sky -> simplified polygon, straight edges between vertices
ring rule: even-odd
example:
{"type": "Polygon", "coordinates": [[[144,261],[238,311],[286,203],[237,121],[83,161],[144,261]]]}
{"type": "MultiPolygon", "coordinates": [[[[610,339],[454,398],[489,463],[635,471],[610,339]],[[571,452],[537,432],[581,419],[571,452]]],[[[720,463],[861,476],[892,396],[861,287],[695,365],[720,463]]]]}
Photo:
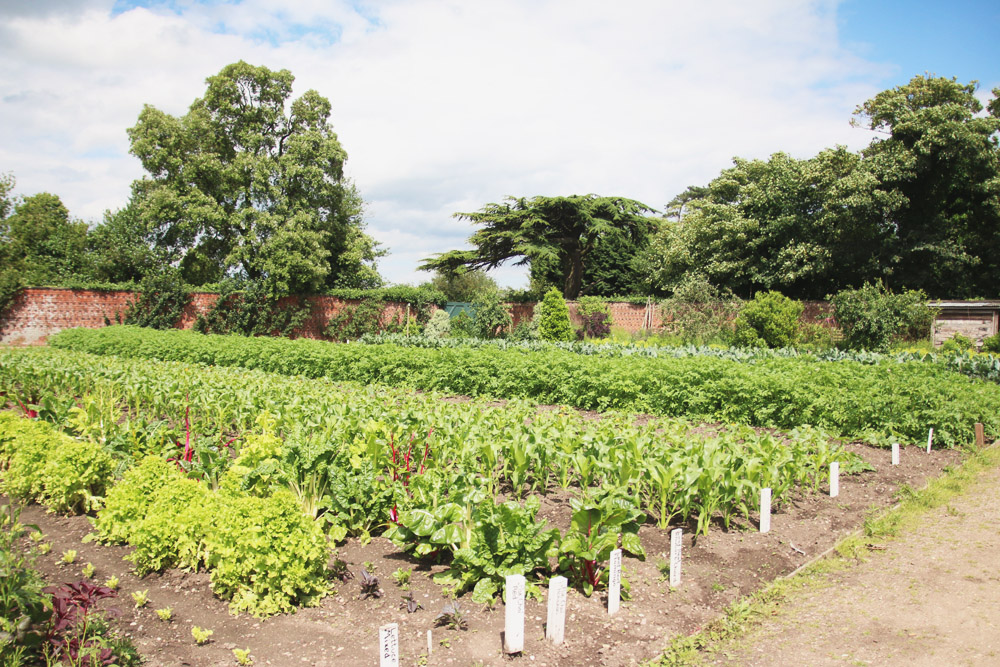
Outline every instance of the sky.
{"type": "MultiPolygon", "coordinates": [[[[293,72],[295,98],[312,88],[332,102],[331,122],[349,156],[346,171],[366,201],[367,231],[389,252],[378,264],[387,282],[417,284],[431,277],[415,267],[432,254],[463,247],[475,228],[454,216],[512,196],[595,194],[629,197],[659,209],[689,185],[706,184],[737,157],[762,159],[779,150],[803,159],[838,143],[858,150],[872,141],[870,132],[850,125],[851,114],[865,99],[926,72],[979,83],[983,101],[1000,85],[1000,4],[994,1],[722,0],[378,0],[0,0],[0,171],[16,177],[15,194],[57,193],[75,217],[97,225],[105,212],[126,206],[132,182],[144,175],[138,160],[129,154],[127,134],[145,103],[179,116],[205,91],[205,79],[236,60],[293,72]]],[[[503,286],[526,287],[525,270],[506,266],[491,273],[503,286]]]]}

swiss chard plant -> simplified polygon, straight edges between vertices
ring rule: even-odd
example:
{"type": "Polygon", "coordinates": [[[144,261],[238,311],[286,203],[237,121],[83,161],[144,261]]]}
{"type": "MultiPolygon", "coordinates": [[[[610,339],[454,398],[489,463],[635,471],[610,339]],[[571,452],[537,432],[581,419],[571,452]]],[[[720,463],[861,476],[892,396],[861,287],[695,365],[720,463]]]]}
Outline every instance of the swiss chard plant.
{"type": "MultiPolygon", "coordinates": [[[[608,580],[607,562],[612,551],[617,548],[620,536],[622,550],[643,561],[646,554],[637,535],[645,514],[629,499],[611,493],[596,499],[587,497],[570,500],[573,511],[570,529],[564,534],[559,550],[559,568],[589,597],[597,588],[606,587],[608,580]]],[[[622,580],[622,593],[627,593],[629,584],[623,575],[622,580]]]]}

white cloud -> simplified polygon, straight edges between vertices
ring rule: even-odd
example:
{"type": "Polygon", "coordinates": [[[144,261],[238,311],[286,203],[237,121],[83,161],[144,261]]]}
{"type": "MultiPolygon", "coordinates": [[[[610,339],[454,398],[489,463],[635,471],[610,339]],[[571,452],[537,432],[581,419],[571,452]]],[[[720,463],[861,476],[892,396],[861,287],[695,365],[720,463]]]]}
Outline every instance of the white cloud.
{"type": "Polygon", "coordinates": [[[55,3],[36,15],[0,5],[0,53],[8,64],[0,76],[0,171],[14,171],[20,192],[51,191],[61,196],[75,216],[96,219],[104,209],[124,205],[131,180],[142,174],[138,162],[129,157],[126,133],[145,102],[179,115],[204,89],[204,79],[237,59],[293,71],[297,95],[312,87],[332,100],[334,125],[350,157],[348,170],[369,202],[370,232],[391,248],[381,267],[390,281],[422,281],[414,266],[427,255],[463,245],[472,228],[450,216],[511,195],[602,193],[633,197],[658,208],[689,184],[706,183],[736,155],[762,158],[779,149],[802,157],[839,142],[860,148],[869,136],[847,125],[854,106],[874,93],[883,70],[843,50],[837,41],[836,2],[701,2],[491,1],[473,3],[414,0],[383,2],[358,10],[350,2],[246,0],[239,4],[181,2],[179,13],[153,5],[111,15],[111,2],[55,3]]]}

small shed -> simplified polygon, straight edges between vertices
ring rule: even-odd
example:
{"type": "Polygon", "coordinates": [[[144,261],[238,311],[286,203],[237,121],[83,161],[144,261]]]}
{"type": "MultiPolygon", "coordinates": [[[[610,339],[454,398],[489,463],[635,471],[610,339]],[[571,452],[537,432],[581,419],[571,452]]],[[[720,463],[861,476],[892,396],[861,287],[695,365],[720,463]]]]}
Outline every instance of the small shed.
{"type": "Polygon", "coordinates": [[[931,302],[927,304],[938,311],[933,327],[932,336],[934,347],[938,346],[955,335],[960,334],[974,341],[977,348],[981,346],[983,339],[997,334],[1000,329],[1000,301],[992,300],[981,300],[979,301],[943,301],[931,302]]]}

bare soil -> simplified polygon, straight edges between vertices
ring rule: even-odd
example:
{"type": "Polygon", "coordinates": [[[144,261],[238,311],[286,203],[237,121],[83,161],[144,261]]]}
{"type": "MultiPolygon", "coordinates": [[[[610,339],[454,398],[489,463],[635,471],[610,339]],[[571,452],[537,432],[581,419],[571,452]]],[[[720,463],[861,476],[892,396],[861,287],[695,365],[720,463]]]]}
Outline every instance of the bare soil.
{"type": "MultiPolygon", "coordinates": [[[[917,446],[903,448],[901,466],[890,466],[890,452],[854,443],[846,446],[874,465],[878,470],[840,479],[840,497],[830,498],[825,484],[817,491],[798,491],[789,502],[775,508],[770,533],[759,534],[754,516],[751,525],[713,526],[709,534],[692,540],[692,526],[684,526],[682,584],[674,591],[663,579],[657,563],[668,561],[669,533],[647,523],[639,534],[648,555],[646,562],[625,558],[624,570],[633,594],[617,615],[609,618],[603,593],[588,598],[573,590],[568,593],[566,641],[559,648],[544,640],[545,601],[528,600],[524,652],[518,656],[503,656],[501,646],[504,617],[502,604],[491,610],[462,599],[468,621],[468,631],[433,627],[445,598],[429,577],[444,567],[419,564],[379,537],[364,545],[353,539],[339,548],[339,555],[356,575],[370,561],[382,582],[383,598],[360,601],[357,578],[336,585],[337,593],[326,598],[320,606],[265,620],[229,615],[227,603],[212,594],[207,573],[175,570],[137,578],[123,559],[129,549],[81,541],[91,530],[87,517],[66,517],[49,514],[39,505],[25,508],[21,521],[38,524],[52,545],[52,552],[39,558],[38,567],[52,584],[78,580],[83,564],[93,563],[99,583],[114,573],[120,578],[120,598],[105,602],[123,613],[116,622],[134,641],[150,665],[236,665],[232,648],[250,648],[255,665],[377,665],[378,626],[393,622],[399,623],[401,665],[507,665],[627,665],[653,658],[673,636],[696,631],[736,599],[793,570],[831,547],[838,539],[860,527],[869,509],[891,506],[901,485],[919,486],[961,460],[960,452],[944,450],[927,453],[917,446]],[[399,568],[414,568],[410,589],[423,608],[412,614],[398,608],[403,594],[390,575],[399,568]],[[209,644],[197,647],[190,633],[193,625],[215,631],[209,644]],[[129,593],[148,589],[150,602],[144,609],[135,609],[129,593]],[[61,553],[70,548],[79,552],[73,566],[61,563],[61,553]],[[153,610],[172,607],[173,621],[160,621],[153,610]],[[432,630],[432,652],[428,655],[427,630],[432,630]]],[[[563,531],[569,524],[570,511],[567,494],[554,491],[543,498],[542,516],[563,531]]],[[[763,664],[808,664],[795,661],[763,664]]]]}
{"type": "Polygon", "coordinates": [[[816,585],[785,600],[777,617],[772,617],[736,645],[720,650],[716,665],[896,665],[937,667],[941,665],[1000,665],[1000,491],[1000,468],[984,473],[975,486],[946,505],[926,514],[918,526],[886,544],[886,550],[876,552],[862,564],[828,575],[816,585]]]}

